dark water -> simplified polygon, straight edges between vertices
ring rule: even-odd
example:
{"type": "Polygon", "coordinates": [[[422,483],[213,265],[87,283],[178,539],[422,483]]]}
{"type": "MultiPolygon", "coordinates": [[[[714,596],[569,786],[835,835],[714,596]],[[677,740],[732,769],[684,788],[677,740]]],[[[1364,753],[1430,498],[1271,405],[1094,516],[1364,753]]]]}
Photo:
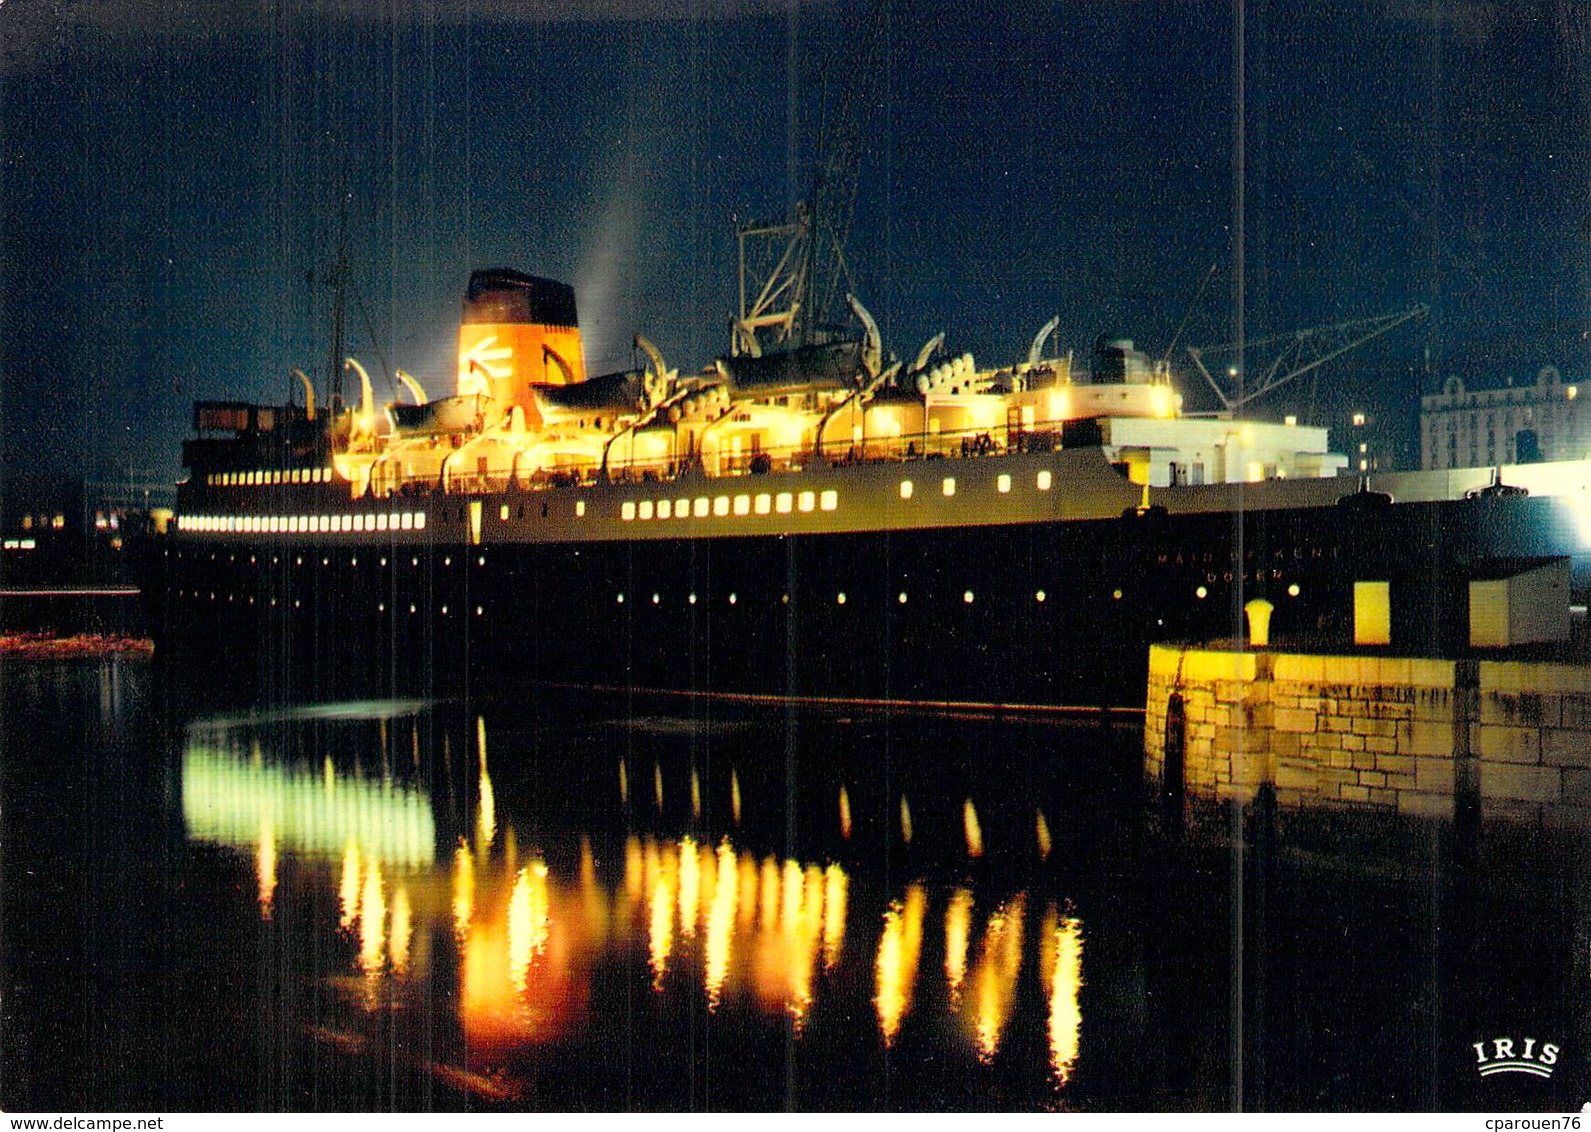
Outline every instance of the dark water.
{"type": "Polygon", "coordinates": [[[1589,853],[1582,834],[1361,823],[1214,810],[1179,832],[1144,801],[1136,728],[892,714],[820,714],[708,702],[533,693],[515,702],[357,702],[265,712],[196,703],[143,662],[5,663],[4,691],[1,1107],[10,1110],[255,1109],[1228,1109],[1577,1109],[1588,1096],[1589,853]],[[1540,1065],[1546,1043],[1558,1047],[1552,1076],[1477,1071],[1500,1037],[1540,1065]]]}

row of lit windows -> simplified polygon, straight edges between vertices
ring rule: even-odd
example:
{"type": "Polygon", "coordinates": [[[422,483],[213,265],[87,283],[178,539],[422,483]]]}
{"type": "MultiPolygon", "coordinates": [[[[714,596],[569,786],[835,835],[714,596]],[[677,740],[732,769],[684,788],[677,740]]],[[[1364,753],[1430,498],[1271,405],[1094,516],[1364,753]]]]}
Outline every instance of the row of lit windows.
{"type": "Polygon", "coordinates": [[[214,473],[207,476],[207,483],[211,486],[248,486],[317,483],[330,483],[332,478],[332,469],[328,467],[317,467],[224,473],[214,473]]]}
{"type": "MultiPolygon", "coordinates": [[[[1033,600],[1039,604],[1046,603],[1048,596],[1047,591],[1038,588],[1033,595],[1033,600]]],[[[969,605],[974,603],[976,596],[972,590],[966,590],[962,596],[963,603],[969,605]]],[[[835,604],[842,605],[847,604],[847,595],[843,590],[835,594],[835,604]]],[[[178,597],[190,596],[194,598],[204,597],[203,591],[194,590],[191,594],[179,589],[178,597]]],[[[1202,601],[1210,592],[1201,584],[1195,591],[1195,596],[1202,601]]],[[[1298,597],[1301,591],[1299,586],[1295,583],[1287,587],[1289,597],[1298,597]]],[[[662,604],[662,593],[655,592],[650,595],[651,604],[657,606],[662,604]]],[[[897,602],[902,605],[908,604],[909,596],[904,590],[897,594],[897,602]]],[[[738,594],[733,592],[727,596],[727,604],[732,606],[738,604],[738,594]]],[[[1116,601],[1123,600],[1124,593],[1120,588],[1113,590],[1111,597],[1116,601]]],[[[616,604],[625,605],[626,597],[622,591],[616,595],[616,604]]],[[[696,605],[699,599],[694,592],[688,595],[688,604],[696,605]]],[[[412,615],[418,613],[418,604],[408,603],[408,612],[412,615]]],[[[441,604],[439,610],[442,615],[449,615],[450,605],[441,604]]],[[[388,604],[384,601],[378,604],[378,612],[386,613],[388,604]]],[[[477,605],[474,610],[477,616],[483,616],[484,606],[477,605]]],[[[229,603],[235,601],[235,595],[229,592],[225,597],[229,603]]],[[[215,591],[209,591],[208,600],[215,601],[217,596],[215,591]]],[[[299,598],[293,601],[294,608],[302,608],[302,603],[299,598]]],[[[788,604],[790,595],[786,594],[781,598],[783,603],[788,604]]],[[[252,605],[256,599],[250,595],[247,602],[252,605]]],[[[278,600],[273,598],[269,604],[276,607],[278,600]]]]}
{"type": "MultiPolygon", "coordinates": [[[[625,521],[676,518],[704,518],[708,516],[787,514],[793,511],[810,512],[815,510],[834,511],[838,506],[837,493],[831,489],[820,493],[811,491],[770,494],[706,497],[688,499],[626,502],[621,505],[621,519],[625,521]]],[[[1053,473],[1048,469],[1036,472],[1035,486],[1038,491],[1049,491],[1053,485],[1053,473]]],[[[941,479],[941,492],[946,498],[956,495],[957,483],[955,476],[941,479]]],[[[915,483],[909,479],[900,481],[899,493],[901,500],[909,500],[915,495],[915,483]]],[[[995,481],[998,493],[1007,494],[1012,490],[1012,476],[1001,473],[995,481]]]]}
{"type": "MultiPolygon", "coordinates": [[[[961,594],[962,604],[971,605],[978,599],[975,591],[968,589],[961,594]]],[[[1197,599],[1203,600],[1209,596],[1209,589],[1204,585],[1198,585],[1192,592],[1197,599]]],[[[1037,589],[1033,594],[1033,600],[1040,605],[1048,600],[1047,590],[1037,589]]],[[[849,599],[846,591],[835,591],[834,604],[845,605],[849,599]]],[[[1288,597],[1298,597],[1302,590],[1296,582],[1287,588],[1288,597]]],[[[910,599],[907,591],[899,591],[896,596],[897,604],[906,605],[910,599]]],[[[650,603],[655,606],[663,603],[663,594],[654,591],[650,596],[650,603]]],[[[1123,589],[1117,588],[1110,593],[1112,600],[1119,601],[1124,598],[1123,589]]],[[[615,594],[616,604],[622,605],[626,603],[626,592],[620,591],[615,594]]],[[[727,597],[727,604],[732,605],[738,604],[738,593],[731,592],[727,597]]],[[[687,599],[688,605],[698,604],[698,594],[690,593],[687,599]]],[[[783,594],[781,600],[785,604],[789,604],[789,594],[783,594]]]]}
{"type": "MultiPolygon", "coordinates": [[[[1035,479],[1035,486],[1038,491],[1049,491],[1053,485],[1053,473],[1048,469],[1037,471],[1035,479]]],[[[940,487],[942,495],[946,497],[953,497],[957,490],[957,482],[954,476],[942,478],[940,487]]],[[[1008,494],[1012,489],[1012,476],[1002,473],[996,477],[996,490],[1002,494],[1008,494]]],[[[899,495],[902,500],[913,499],[915,492],[915,483],[909,479],[900,481],[899,495]]]]}
{"type": "Polygon", "coordinates": [[[178,529],[184,531],[234,533],[293,533],[378,532],[424,530],[426,525],[426,512],[416,512],[298,516],[220,516],[186,515],[178,517],[178,529]]]}
{"type": "Polygon", "coordinates": [[[838,498],[836,490],[826,490],[819,493],[814,491],[749,494],[709,497],[632,501],[626,501],[621,506],[620,518],[626,522],[635,520],[705,518],[711,514],[716,517],[758,515],[838,510],[838,498]]]}

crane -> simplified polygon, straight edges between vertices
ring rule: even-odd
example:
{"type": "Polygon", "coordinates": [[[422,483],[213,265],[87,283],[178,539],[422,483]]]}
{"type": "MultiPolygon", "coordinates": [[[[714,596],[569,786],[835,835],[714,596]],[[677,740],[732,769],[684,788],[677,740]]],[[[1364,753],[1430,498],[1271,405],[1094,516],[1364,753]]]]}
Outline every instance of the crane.
{"type": "Polygon", "coordinates": [[[788,221],[748,223],[737,228],[739,267],[739,310],[732,331],[732,354],[760,356],[765,348],[788,349],[817,344],[821,329],[830,323],[851,278],[843,253],[855,206],[861,158],[862,112],[872,102],[880,71],[879,63],[889,7],[883,0],[875,0],[851,56],[844,90],[834,117],[820,133],[822,148],[807,191],[788,221]]]}
{"type": "Polygon", "coordinates": [[[1200,347],[1190,345],[1184,348],[1228,412],[1236,412],[1255,400],[1390,331],[1429,312],[1427,304],[1418,303],[1406,310],[1299,330],[1252,340],[1200,347]],[[1268,363],[1260,367],[1252,388],[1239,392],[1229,392],[1210,372],[1204,359],[1235,355],[1253,356],[1257,353],[1270,355],[1268,363]]]}

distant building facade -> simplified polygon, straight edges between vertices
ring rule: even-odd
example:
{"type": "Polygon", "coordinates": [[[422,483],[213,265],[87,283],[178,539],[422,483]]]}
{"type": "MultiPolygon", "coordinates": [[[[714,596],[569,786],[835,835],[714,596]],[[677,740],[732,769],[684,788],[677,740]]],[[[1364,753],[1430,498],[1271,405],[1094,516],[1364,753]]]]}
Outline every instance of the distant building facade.
{"type": "Polygon", "coordinates": [[[1448,378],[1441,393],[1422,397],[1421,420],[1422,467],[1428,470],[1505,465],[1591,457],[1591,416],[1582,409],[1576,385],[1565,382],[1556,366],[1542,366],[1533,385],[1509,385],[1502,388],[1470,391],[1459,376],[1448,378]]]}

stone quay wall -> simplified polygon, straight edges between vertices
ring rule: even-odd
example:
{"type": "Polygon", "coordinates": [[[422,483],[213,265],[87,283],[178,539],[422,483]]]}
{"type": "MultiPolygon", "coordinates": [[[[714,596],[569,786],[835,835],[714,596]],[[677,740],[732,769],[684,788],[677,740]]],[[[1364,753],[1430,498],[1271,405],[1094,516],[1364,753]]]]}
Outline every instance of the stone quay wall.
{"type": "Polygon", "coordinates": [[[1440,660],[1367,655],[1339,656],[1153,646],[1151,650],[1145,726],[1146,773],[1166,787],[1168,711],[1173,693],[1182,697],[1181,790],[1192,797],[1247,799],[1268,782],[1281,806],[1335,808],[1451,819],[1460,803],[1478,804],[1482,817],[1578,824],[1591,823],[1591,666],[1512,661],[1440,660]]]}

